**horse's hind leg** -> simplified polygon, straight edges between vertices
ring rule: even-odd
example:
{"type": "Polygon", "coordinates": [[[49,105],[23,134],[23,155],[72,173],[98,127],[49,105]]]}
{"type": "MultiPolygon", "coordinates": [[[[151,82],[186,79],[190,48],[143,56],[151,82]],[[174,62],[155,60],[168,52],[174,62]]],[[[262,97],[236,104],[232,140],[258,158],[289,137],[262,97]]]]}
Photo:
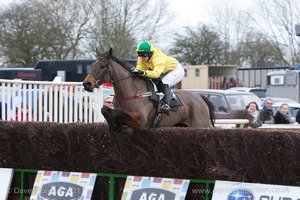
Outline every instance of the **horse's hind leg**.
{"type": "Polygon", "coordinates": [[[204,108],[196,109],[195,108],[190,110],[191,113],[189,114],[193,117],[192,118],[190,122],[190,126],[193,127],[211,127],[209,111],[207,108],[203,107],[204,108]],[[198,115],[200,114],[201,116],[198,115]]]}

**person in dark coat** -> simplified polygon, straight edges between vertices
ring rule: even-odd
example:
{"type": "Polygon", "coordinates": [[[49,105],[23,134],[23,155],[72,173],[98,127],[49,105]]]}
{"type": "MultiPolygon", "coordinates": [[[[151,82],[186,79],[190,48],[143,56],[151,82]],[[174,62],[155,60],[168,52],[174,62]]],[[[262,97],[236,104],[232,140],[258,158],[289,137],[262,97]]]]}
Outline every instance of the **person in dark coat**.
{"type": "Polygon", "coordinates": [[[278,109],[275,114],[274,116],[274,120],[275,124],[291,124],[295,122],[296,121],[295,118],[292,117],[289,111],[289,107],[288,104],[284,103],[278,108],[278,109]]]}
{"type": "Polygon", "coordinates": [[[296,123],[297,121],[300,125],[300,108],[297,112],[296,117],[296,123]]]}

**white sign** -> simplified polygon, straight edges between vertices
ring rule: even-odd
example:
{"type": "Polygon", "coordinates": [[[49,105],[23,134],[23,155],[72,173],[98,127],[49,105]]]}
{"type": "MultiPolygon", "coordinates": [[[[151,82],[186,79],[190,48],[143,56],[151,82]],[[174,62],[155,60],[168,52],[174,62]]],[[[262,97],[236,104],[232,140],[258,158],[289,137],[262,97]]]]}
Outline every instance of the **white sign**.
{"type": "Polygon", "coordinates": [[[275,185],[267,184],[260,184],[248,183],[238,182],[220,181],[216,181],[213,192],[212,200],[300,200],[300,187],[286,186],[275,185]]]}
{"type": "Polygon", "coordinates": [[[151,177],[133,176],[128,176],[125,184],[121,200],[184,200],[188,189],[189,184],[189,180],[178,179],[162,178],[151,177]]]}
{"type": "Polygon", "coordinates": [[[10,188],[11,183],[13,176],[13,169],[9,168],[0,168],[0,199],[7,199],[9,190],[10,188]]]}
{"type": "Polygon", "coordinates": [[[91,199],[92,194],[97,174],[90,173],[70,172],[48,171],[38,171],[35,181],[33,189],[30,200],[55,200],[53,199],[60,200],[73,200],[82,199],[87,200],[91,199]]]}

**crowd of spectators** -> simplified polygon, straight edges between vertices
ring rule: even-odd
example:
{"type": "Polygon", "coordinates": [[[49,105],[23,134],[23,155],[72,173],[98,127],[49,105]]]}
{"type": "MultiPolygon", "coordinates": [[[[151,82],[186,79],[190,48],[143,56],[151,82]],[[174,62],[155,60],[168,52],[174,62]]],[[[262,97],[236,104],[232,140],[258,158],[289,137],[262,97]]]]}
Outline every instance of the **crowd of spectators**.
{"type": "Polygon", "coordinates": [[[262,108],[260,111],[256,102],[250,102],[246,107],[246,111],[247,109],[252,118],[250,121],[250,127],[255,128],[256,128],[263,125],[261,124],[292,124],[299,123],[300,125],[300,108],[298,111],[296,117],[297,118],[293,117],[289,111],[289,105],[286,103],[281,104],[281,106],[275,110],[273,110],[272,105],[273,107],[273,102],[272,98],[268,97],[267,96],[262,103],[262,108]]]}

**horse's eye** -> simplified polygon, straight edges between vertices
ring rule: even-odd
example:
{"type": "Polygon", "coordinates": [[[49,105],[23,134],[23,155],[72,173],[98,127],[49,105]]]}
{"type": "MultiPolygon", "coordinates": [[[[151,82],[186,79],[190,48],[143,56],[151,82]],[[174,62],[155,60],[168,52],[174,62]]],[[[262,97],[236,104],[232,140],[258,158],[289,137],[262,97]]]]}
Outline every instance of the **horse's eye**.
{"type": "Polygon", "coordinates": [[[100,68],[103,69],[107,66],[105,65],[100,65],[100,68]]]}

